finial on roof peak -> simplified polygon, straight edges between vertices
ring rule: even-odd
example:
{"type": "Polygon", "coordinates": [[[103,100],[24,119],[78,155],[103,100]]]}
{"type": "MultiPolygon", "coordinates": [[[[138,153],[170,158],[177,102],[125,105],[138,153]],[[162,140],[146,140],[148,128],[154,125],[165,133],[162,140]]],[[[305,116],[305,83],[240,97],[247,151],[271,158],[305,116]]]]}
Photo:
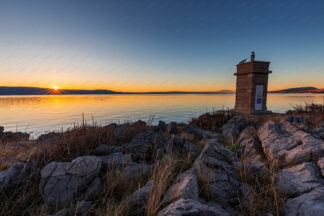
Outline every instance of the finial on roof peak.
{"type": "Polygon", "coordinates": [[[254,62],[255,58],[255,52],[253,50],[251,53],[251,62],[254,62]]]}

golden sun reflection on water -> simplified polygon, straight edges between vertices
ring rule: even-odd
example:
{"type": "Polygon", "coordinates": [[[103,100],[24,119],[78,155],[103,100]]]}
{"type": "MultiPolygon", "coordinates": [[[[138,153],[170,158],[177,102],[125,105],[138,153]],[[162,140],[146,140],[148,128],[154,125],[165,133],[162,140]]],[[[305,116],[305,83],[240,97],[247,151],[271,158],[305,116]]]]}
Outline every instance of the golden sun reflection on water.
{"type": "MultiPolygon", "coordinates": [[[[150,115],[154,115],[154,124],[160,120],[169,121],[188,122],[192,117],[196,117],[205,112],[223,108],[234,108],[235,95],[199,95],[72,95],[28,96],[0,96],[0,125],[5,127],[5,131],[22,131],[33,132],[37,135],[44,132],[68,128],[81,121],[82,112],[90,123],[92,118],[100,124],[105,124],[113,122],[135,121],[139,119],[148,120],[150,115]]],[[[268,97],[268,109],[277,112],[283,112],[289,109],[294,105],[306,102],[324,103],[324,95],[318,95],[292,94],[282,95],[269,94],[268,97]]]]}

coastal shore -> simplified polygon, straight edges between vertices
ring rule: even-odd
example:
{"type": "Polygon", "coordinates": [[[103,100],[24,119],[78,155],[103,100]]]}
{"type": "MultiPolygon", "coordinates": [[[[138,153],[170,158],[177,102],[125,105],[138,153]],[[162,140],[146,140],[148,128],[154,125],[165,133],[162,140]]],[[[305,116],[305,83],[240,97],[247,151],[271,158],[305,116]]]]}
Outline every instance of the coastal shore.
{"type": "Polygon", "coordinates": [[[48,133],[31,140],[28,133],[14,132],[4,132],[4,128],[0,126],[0,215],[156,215],[160,216],[175,215],[321,215],[324,211],[324,113],[300,107],[281,115],[254,116],[240,115],[228,110],[222,110],[204,114],[186,124],[173,122],[167,123],[160,121],[157,126],[141,121],[130,123],[101,126],[84,124],[60,133],[48,133]]]}

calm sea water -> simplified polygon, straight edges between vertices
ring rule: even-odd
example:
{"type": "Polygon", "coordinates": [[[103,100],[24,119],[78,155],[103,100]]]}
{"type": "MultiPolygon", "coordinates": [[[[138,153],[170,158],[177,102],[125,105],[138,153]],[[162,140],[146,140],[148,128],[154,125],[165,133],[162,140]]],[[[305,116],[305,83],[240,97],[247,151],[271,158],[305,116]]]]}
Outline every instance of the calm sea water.
{"type": "MultiPolygon", "coordinates": [[[[114,122],[121,123],[128,121],[135,121],[139,119],[148,121],[150,116],[154,116],[153,124],[156,124],[159,120],[183,122],[188,122],[191,118],[196,117],[203,113],[210,111],[223,108],[234,108],[235,95],[223,95],[96,95],[68,96],[64,95],[58,96],[0,96],[0,125],[5,127],[5,131],[17,131],[28,132],[35,136],[50,131],[66,129],[73,126],[73,124],[80,124],[82,120],[82,113],[88,123],[92,123],[93,120],[102,125],[114,122]]],[[[279,95],[271,94],[268,97],[268,109],[274,112],[284,112],[289,109],[294,105],[307,102],[324,103],[324,95],[296,94],[283,94],[279,95]]]]}

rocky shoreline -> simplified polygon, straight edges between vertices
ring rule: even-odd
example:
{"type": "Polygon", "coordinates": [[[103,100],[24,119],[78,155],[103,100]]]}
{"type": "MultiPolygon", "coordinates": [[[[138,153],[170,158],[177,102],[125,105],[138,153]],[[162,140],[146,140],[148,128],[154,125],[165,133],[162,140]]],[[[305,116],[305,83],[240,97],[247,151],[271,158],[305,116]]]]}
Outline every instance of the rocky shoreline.
{"type": "MultiPolygon", "coordinates": [[[[37,140],[29,140],[29,135],[22,133],[3,132],[3,127],[0,127],[1,152],[0,161],[4,167],[0,173],[0,198],[2,202],[11,202],[6,195],[14,193],[18,196],[25,191],[24,184],[36,185],[36,194],[41,197],[36,204],[43,206],[41,210],[37,208],[30,210],[52,215],[156,215],[160,216],[203,215],[229,216],[242,215],[278,215],[293,216],[304,215],[321,216],[324,211],[324,122],[316,127],[311,126],[300,116],[282,116],[278,119],[263,121],[265,122],[247,120],[247,116],[237,115],[232,118],[217,131],[209,131],[190,124],[165,123],[161,121],[154,127],[140,121],[132,124],[112,125],[98,128],[95,130],[109,130],[109,136],[101,136],[91,149],[73,157],[74,145],[66,149],[70,157],[56,161],[54,157],[41,165],[36,161],[40,158],[51,158],[50,150],[51,146],[69,142],[68,132],[62,133],[51,133],[40,136],[37,140]],[[124,190],[119,188],[132,183],[136,185],[133,189],[124,190]],[[106,209],[99,210],[104,204],[106,209]]],[[[93,142],[93,137],[78,142],[93,142]]],[[[20,211],[22,215],[30,215],[33,213],[20,211]]],[[[81,128],[80,133],[84,135],[87,131],[81,128]]],[[[5,212],[0,210],[0,215],[5,212]]]]}

